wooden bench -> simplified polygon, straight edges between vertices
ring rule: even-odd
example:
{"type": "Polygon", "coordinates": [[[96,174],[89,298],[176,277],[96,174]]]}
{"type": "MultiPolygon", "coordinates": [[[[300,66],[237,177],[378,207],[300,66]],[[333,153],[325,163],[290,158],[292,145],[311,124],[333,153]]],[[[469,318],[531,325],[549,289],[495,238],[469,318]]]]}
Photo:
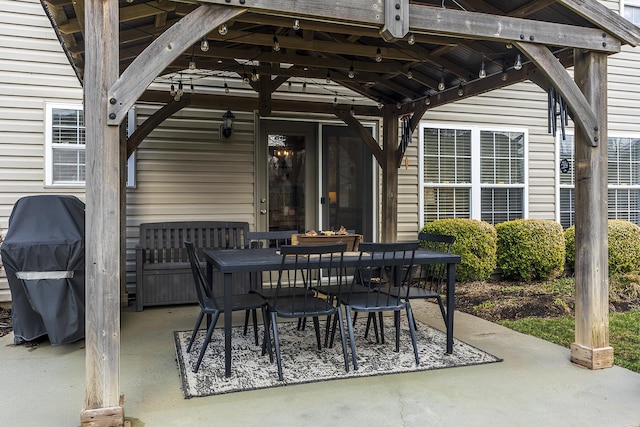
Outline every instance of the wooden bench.
{"type": "MultiPolygon", "coordinates": [[[[184,244],[185,240],[194,242],[199,259],[203,259],[202,252],[204,248],[236,249],[248,247],[247,234],[249,230],[248,222],[202,221],[173,222],[146,223],[140,224],[140,241],[136,248],[136,311],[142,311],[145,306],[197,303],[197,298],[192,273],[184,244]]],[[[248,275],[237,274],[234,278],[234,288],[239,294],[248,292],[250,285],[248,275]]],[[[222,274],[213,272],[214,293],[221,290],[222,274]]]]}

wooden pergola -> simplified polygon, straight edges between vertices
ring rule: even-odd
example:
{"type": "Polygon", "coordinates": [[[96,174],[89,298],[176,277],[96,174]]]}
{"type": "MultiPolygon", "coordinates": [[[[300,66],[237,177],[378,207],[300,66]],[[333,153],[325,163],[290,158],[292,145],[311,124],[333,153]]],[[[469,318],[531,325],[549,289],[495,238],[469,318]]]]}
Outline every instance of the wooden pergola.
{"type": "Polygon", "coordinates": [[[120,344],[120,291],[123,245],[121,236],[124,200],[123,171],[126,158],[160,122],[186,106],[254,111],[265,117],[278,110],[335,114],[359,134],[374,155],[382,170],[382,238],[387,241],[396,240],[398,171],[408,140],[400,141],[399,117],[410,117],[409,128],[414,131],[426,110],[530,79],[544,90],[552,88],[561,95],[575,124],[576,282],[576,341],[571,347],[571,361],[593,369],[613,366],[613,354],[608,335],[607,200],[607,58],[626,44],[635,46],[640,40],[639,29],[594,0],[230,0],[171,1],[167,0],[41,0],[84,89],[87,150],[86,221],[86,397],[81,415],[82,425],[124,425],[124,411],[119,384],[120,344]],[[260,78],[250,82],[253,94],[248,97],[191,93],[178,101],[148,87],[159,75],[188,69],[196,61],[200,70],[235,72],[241,79],[248,68],[260,78]],[[319,102],[307,103],[273,97],[279,87],[292,77],[330,80],[368,99],[347,108],[319,102]],[[140,100],[166,104],[127,139],[121,125],[131,107],[140,100]],[[383,141],[379,145],[356,117],[382,116],[383,141]],[[574,66],[573,79],[565,70],[574,66]],[[210,49],[199,48],[205,39],[210,49]]]}

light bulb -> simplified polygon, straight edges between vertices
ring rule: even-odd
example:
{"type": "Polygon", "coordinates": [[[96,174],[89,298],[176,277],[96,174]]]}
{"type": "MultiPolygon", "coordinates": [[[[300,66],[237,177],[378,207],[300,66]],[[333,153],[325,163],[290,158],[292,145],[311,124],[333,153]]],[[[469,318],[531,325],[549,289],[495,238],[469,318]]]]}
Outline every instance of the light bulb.
{"type": "Polygon", "coordinates": [[[501,80],[503,81],[507,81],[508,77],[508,74],[506,68],[503,68],[502,74],[501,76],[501,80]]]}
{"type": "Polygon", "coordinates": [[[302,88],[302,92],[306,92],[307,87],[307,83],[305,82],[303,82],[302,88]]]}
{"type": "Polygon", "coordinates": [[[300,28],[300,21],[297,19],[295,19],[294,22],[293,27],[292,25],[293,30],[298,31],[300,28]]]}
{"type": "Polygon", "coordinates": [[[412,33],[410,33],[407,41],[409,45],[414,45],[416,41],[415,39],[415,35],[412,33]]]}
{"type": "Polygon", "coordinates": [[[382,56],[380,47],[379,49],[378,47],[376,51],[375,60],[377,62],[381,62],[382,60],[382,56]]]}
{"type": "Polygon", "coordinates": [[[273,39],[273,51],[277,52],[280,51],[280,45],[276,36],[274,36],[273,39]]]}
{"type": "Polygon", "coordinates": [[[458,96],[463,96],[464,94],[464,89],[462,83],[460,83],[460,84],[457,91],[458,96]]]}
{"type": "Polygon", "coordinates": [[[201,43],[200,47],[201,51],[206,52],[209,50],[209,43],[206,36],[204,36],[201,42],[201,43]]]}
{"type": "Polygon", "coordinates": [[[177,94],[174,96],[174,100],[176,101],[179,101],[181,97],[177,94]]]}
{"type": "Polygon", "coordinates": [[[438,84],[438,89],[439,91],[443,91],[445,88],[445,83],[444,78],[443,76],[438,84]]]}
{"type": "Polygon", "coordinates": [[[170,94],[171,96],[175,96],[176,94],[176,92],[174,84],[171,84],[170,89],[170,94]]]}
{"type": "Polygon", "coordinates": [[[355,76],[355,72],[352,64],[351,66],[348,73],[348,77],[351,79],[353,79],[355,76]]]}
{"type": "Polygon", "coordinates": [[[429,93],[425,99],[425,105],[430,105],[431,103],[431,96],[429,93]]]}
{"type": "Polygon", "coordinates": [[[331,72],[327,71],[326,79],[326,83],[329,83],[327,84],[331,83],[331,78],[330,73],[331,72]]]}
{"type": "Polygon", "coordinates": [[[225,81],[224,86],[224,90],[226,94],[227,92],[227,95],[230,91],[230,90],[227,83],[225,81]]]}
{"type": "Polygon", "coordinates": [[[249,83],[249,79],[246,73],[243,73],[243,77],[242,80],[244,84],[248,84],[249,83]]]}
{"type": "Polygon", "coordinates": [[[480,68],[478,76],[482,79],[486,77],[487,76],[485,66],[485,62],[483,61],[480,68]]]}
{"type": "Polygon", "coordinates": [[[400,102],[397,102],[396,104],[396,108],[399,109],[401,109],[402,106],[400,102]]]}
{"type": "Polygon", "coordinates": [[[515,60],[513,68],[516,70],[521,70],[522,68],[522,64],[521,55],[518,53],[516,56],[516,60],[515,60]]]}
{"type": "Polygon", "coordinates": [[[177,96],[180,97],[184,94],[183,85],[182,81],[180,81],[178,87],[178,89],[176,93],[177,96]]]}
{"type": "Polygon", "coordinates": [[[412,68],[410,67],[406,75],[408,79],[413,79],[413,75],[412,68]]]}
{"type": "Polygon", "coordinates": [[[380,110],[382,110],[384,105],[383,104],[381,100],[378,100],[377,104],[377,108],[380,110]]]}
{"type": "Polygon", "coordinates": [[[351,116],[355,116],[355,111],[353,107],[353,105],[350,110],[350,112],[351,116]]]}
{"type": "Polygon", "coordinates": [[[225,35],[228,33],[228,28],[226,24],[221,24],[218,29],[219,34],[224,36],[225,35]]]}
{"type": "Polygon", "coordinates": [[[256,82],[259,80],[259,77],[255,68],[255,66],[252,70],[251,75],[251,81],[256,82]]]}
{"type": "Polygon", "coordinates": [[[192,59],[189,63],[188,67],[190,71],[191,70],[195,70],[196,68],[196,64],[194,60],[192,59]]]}

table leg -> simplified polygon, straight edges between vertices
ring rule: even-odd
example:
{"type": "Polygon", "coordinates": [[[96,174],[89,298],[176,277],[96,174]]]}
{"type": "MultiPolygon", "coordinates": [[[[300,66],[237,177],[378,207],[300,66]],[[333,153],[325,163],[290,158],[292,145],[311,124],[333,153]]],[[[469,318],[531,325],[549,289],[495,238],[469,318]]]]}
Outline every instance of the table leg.
{"type": "Polygon", "coordinates": [[[446,293],[447,301],[446,332],[447,336],[446,353],[450,355],[453,351],[453,331],[454,321],[455,301],[454,297],[455,291],[455,263],[447,263],[447,291],[446,293]]]}
{"type": "MultiPolygon", "coordinates": [[[[213,266],[211,262],[207,261],[206,266],[206,280],[209,287],[210,292],[213,292],[213,266]]],[[[206,322],[207,330],[210,325],[212,321],[212,317],[210,314],[206,314],[206,322]]]]}
{"type": "Polygon", "coordinates": [[[232,321],[232,303],[232,273],[224,272],[224,329],[225,343],[225,377],[231,377],[231,347],[232,343],[231,339],[232,321]]]}

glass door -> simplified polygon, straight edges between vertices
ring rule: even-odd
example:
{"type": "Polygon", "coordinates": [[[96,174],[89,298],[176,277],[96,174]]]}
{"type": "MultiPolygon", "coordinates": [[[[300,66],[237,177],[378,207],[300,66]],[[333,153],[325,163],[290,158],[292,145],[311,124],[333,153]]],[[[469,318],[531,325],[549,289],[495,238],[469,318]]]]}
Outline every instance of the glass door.
{"type": "Polygon", "coordinates": [[[328,125],[322,125],[322,159],[323,181],[321,203],[323,223],[322,228],[328,230],[338,230],[342,226],[363,235],[366,241],[372,241],[374,237],[374,231],[373,222],[376,215],[374,207],[374,195],[373,158],[370,150],[354,132],[346,126],[328,125]]]}
{"type": "Polygon", "coordinates": [[[317,215],[315,205],[317,190],[317,168],[313,166],[317,157],[315,153],[314,125],[306,123],[295,123],[279,121],[261,121],[263,160],[266,164],[266,174],[260,174],[267,179],[259,179],[256,183],[259,193],[258,202],[260,213],[255,229],[272,231],[285,230],[295,230],[302,232],[309,228],[315,227],[317,215]]]}

